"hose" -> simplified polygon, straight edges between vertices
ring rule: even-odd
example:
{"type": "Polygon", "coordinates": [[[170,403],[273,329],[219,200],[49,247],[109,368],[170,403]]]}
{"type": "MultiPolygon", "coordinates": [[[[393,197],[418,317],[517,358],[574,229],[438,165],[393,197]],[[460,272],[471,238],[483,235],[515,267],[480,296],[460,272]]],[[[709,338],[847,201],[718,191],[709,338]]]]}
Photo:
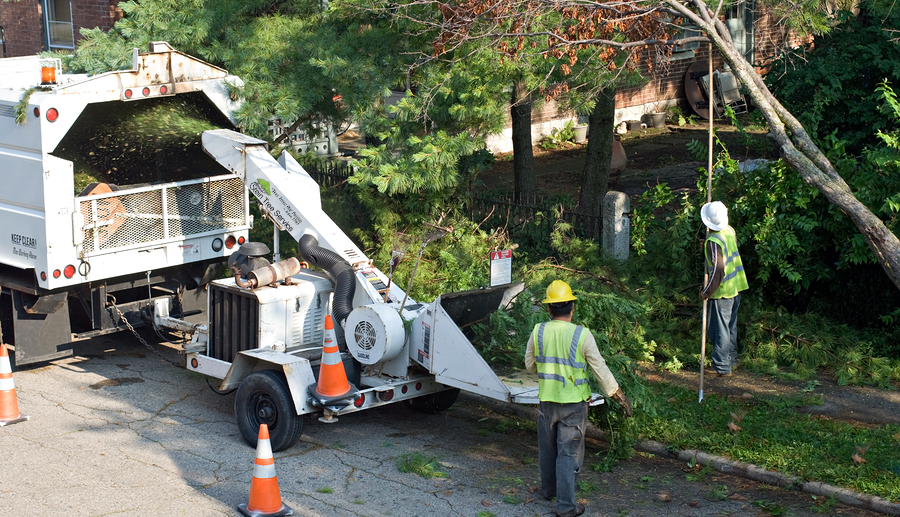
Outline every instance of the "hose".
{"type": "Polygon", "coordinates": [[[320,247],[317,238],[310,234],[305,234],[298,242],[300,255],[309,263],[327,270],[331,275],[334,281],[334,292],[332,310],[335,321],[342,326],[353,309],[352,301],[355,294],[356,281],[355,274],[350,264],[338,254],[325,248],[320,247]]]}

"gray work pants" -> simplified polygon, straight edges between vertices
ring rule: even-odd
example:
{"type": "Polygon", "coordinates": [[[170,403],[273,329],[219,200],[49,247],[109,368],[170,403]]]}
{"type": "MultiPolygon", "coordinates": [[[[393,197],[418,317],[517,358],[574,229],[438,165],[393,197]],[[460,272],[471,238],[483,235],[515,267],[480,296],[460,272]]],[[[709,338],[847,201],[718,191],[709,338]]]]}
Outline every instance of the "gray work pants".
{"type": "Polygon", "coordinates": [[[565,513],[576,509],[575,487],[577,475],[583,464],[585,445],[584,440],[588,406],[586,402],[562,404],[542,401],[539,405],[537,425],[539,452],[539,464],[544,495],[548,497],[557,495],[557,512],[565,513]]]}
{"type": "Polygon", "coordinates": [[[731,373],[733,365],[737,365],[737,314],[740,303],[740,293],[733,298],[709,299],[709,314],[708,331],[712,344],[712,364],[717,373],[724,374],[731,373]]]}

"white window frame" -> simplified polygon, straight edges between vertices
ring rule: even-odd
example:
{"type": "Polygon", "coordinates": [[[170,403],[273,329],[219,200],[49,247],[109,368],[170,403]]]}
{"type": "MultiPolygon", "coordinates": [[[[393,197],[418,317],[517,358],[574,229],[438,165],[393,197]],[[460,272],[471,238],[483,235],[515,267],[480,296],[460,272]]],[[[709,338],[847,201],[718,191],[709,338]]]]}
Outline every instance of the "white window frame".
{"type": "Polygon", "coordinates": [[[66,49],[71,50],[75,49],[74,41],[75,43],[73,16],[71,2],[68,2],[69,6],[69,14],[68,21],[56,19],[55,6],[56,0],[43,0],[41,3],[43,14],[45,41],[48,50],[66,49]],[[66,28],[71,36],[71,43],[65,42],[61,43],[54,40],[53,35],[59,31],[65,32],[66,28]],[[51,19],[51,11],[52,9],[54,18],[51,19]],[[57,30],[51,31],[51,27],[57,30]]]}

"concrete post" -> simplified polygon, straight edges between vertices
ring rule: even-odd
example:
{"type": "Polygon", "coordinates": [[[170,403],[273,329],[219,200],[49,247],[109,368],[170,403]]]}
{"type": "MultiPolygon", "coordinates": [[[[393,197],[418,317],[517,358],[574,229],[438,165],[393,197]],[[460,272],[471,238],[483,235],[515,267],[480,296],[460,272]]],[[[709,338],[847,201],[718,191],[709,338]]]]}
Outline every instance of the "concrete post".
{"type": "Polygon", "coordinates": [[[626,214],[630,211],[630,199],[625,193],[616,191],[608,191],[604,199],[602,216],[603,222],[601,241],[604,252],[619,261],[624,261],[628,259],[630,250],[630,220],[626,214]]]}

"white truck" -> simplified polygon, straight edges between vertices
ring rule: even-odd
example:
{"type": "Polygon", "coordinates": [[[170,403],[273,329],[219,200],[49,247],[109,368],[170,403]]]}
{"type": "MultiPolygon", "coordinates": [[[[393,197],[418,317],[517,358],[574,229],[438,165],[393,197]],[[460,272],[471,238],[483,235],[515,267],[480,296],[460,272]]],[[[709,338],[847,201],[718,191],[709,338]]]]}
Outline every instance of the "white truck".
{"type": "Polygon", "coordinates": [[[260,424],[268,424],[272,448],[277,451],[293,446],[302,434],[304,414],[317,414],[325,422],[336,422],[340,415],[402,401],[414,409],[436,413],[454,404],[460,389],[508,402],[537,403],[537,377],[520,374],[501,379],[482,358],[462,329],[509,303],[524,287],[520,284],[446,294],[427,304],[415,301],[388,279],[322,210],[319,185],[286,151],[274,160],[265,142],[227,128],[203,131],[201,149],[218,163],[210,174],[192,179],[98,189],[106,193],[73,195],[73,162],[53,155],[62,138],[95,103],[107,112],[133,100],[172,95],[195,95],[227,117],[236,107],[229,97],[227,83],[238,84],[240,80],[215,67],[175,51],[164,43],[154,43],[147,54],[134,53],[133,70],[66,79],[30,96],[24,125],[14,123],[21,91],[0,91],[0,114],[6,106],[7,118],[0,117],[0,172],[13,180],[0,196],[0,212],[12,242],[0,252],[3,330],[13,337],[17,364],[45,360],[67,354],[66,342],[117,329],[116,309],[137,322],[144,315],[159,327],[190,333],[191,339],[183,346],[187,369],[221,380],[219,390],[235,390],[235,416],[244,440],[255,447],[260,424]],[[249,191],[276,225],[297,240],[301,257],[269,263],[267,245],[245,241],[249,224],[249,191]],[[331,367],[341,363],[351,389],[336,395],[321,391],[319,371],[323,363],[331,367]],[[339,360],[324,352],[326,316],[333,316],[339,360]],[[193,306],[207,311],[201,322],[184,317],[193,306]],[[215,273],[226,257],[231,277],[215,273]],[[91,328],[82,332],[70,332],[77,319],[91,328]]]}
{"type": "MultiPolygon", "coordinates": [[[[166,43],[155,42],[146,53],[133,52],[132,69],[95,75],[61,75],[57,64],[33,57],[0,59],[0,176],[5,186],[0,193],[0,328],[3,338],[15,351],[15,362],[21,365],[68,356],[74,341],[117,330],[123,325],[115,308],[134,324],[139,324],[148,298],[169,297],[178,311],[186,314],[205,309],[206,297],[202,287],[224,270],[226,257],[246,240],[251,223],[247,191],[241,179],[208,160],[206,164],[177,153],[159,153],[160,159],[109,167],[114,177],[140,178],[140,185],[94,184],[90,190],[75,192],[76,162],[84,161],[78,155],[114,115],[174,102],[195,104],[220,127],[232,127],[231,115],[238,105],[229,94],[229,85],[240,86],[240,79],[222,69],[176,51],[166,43]]],[[[136,144],[155,137],[137,132],[119,137],[136,144]]]]}

